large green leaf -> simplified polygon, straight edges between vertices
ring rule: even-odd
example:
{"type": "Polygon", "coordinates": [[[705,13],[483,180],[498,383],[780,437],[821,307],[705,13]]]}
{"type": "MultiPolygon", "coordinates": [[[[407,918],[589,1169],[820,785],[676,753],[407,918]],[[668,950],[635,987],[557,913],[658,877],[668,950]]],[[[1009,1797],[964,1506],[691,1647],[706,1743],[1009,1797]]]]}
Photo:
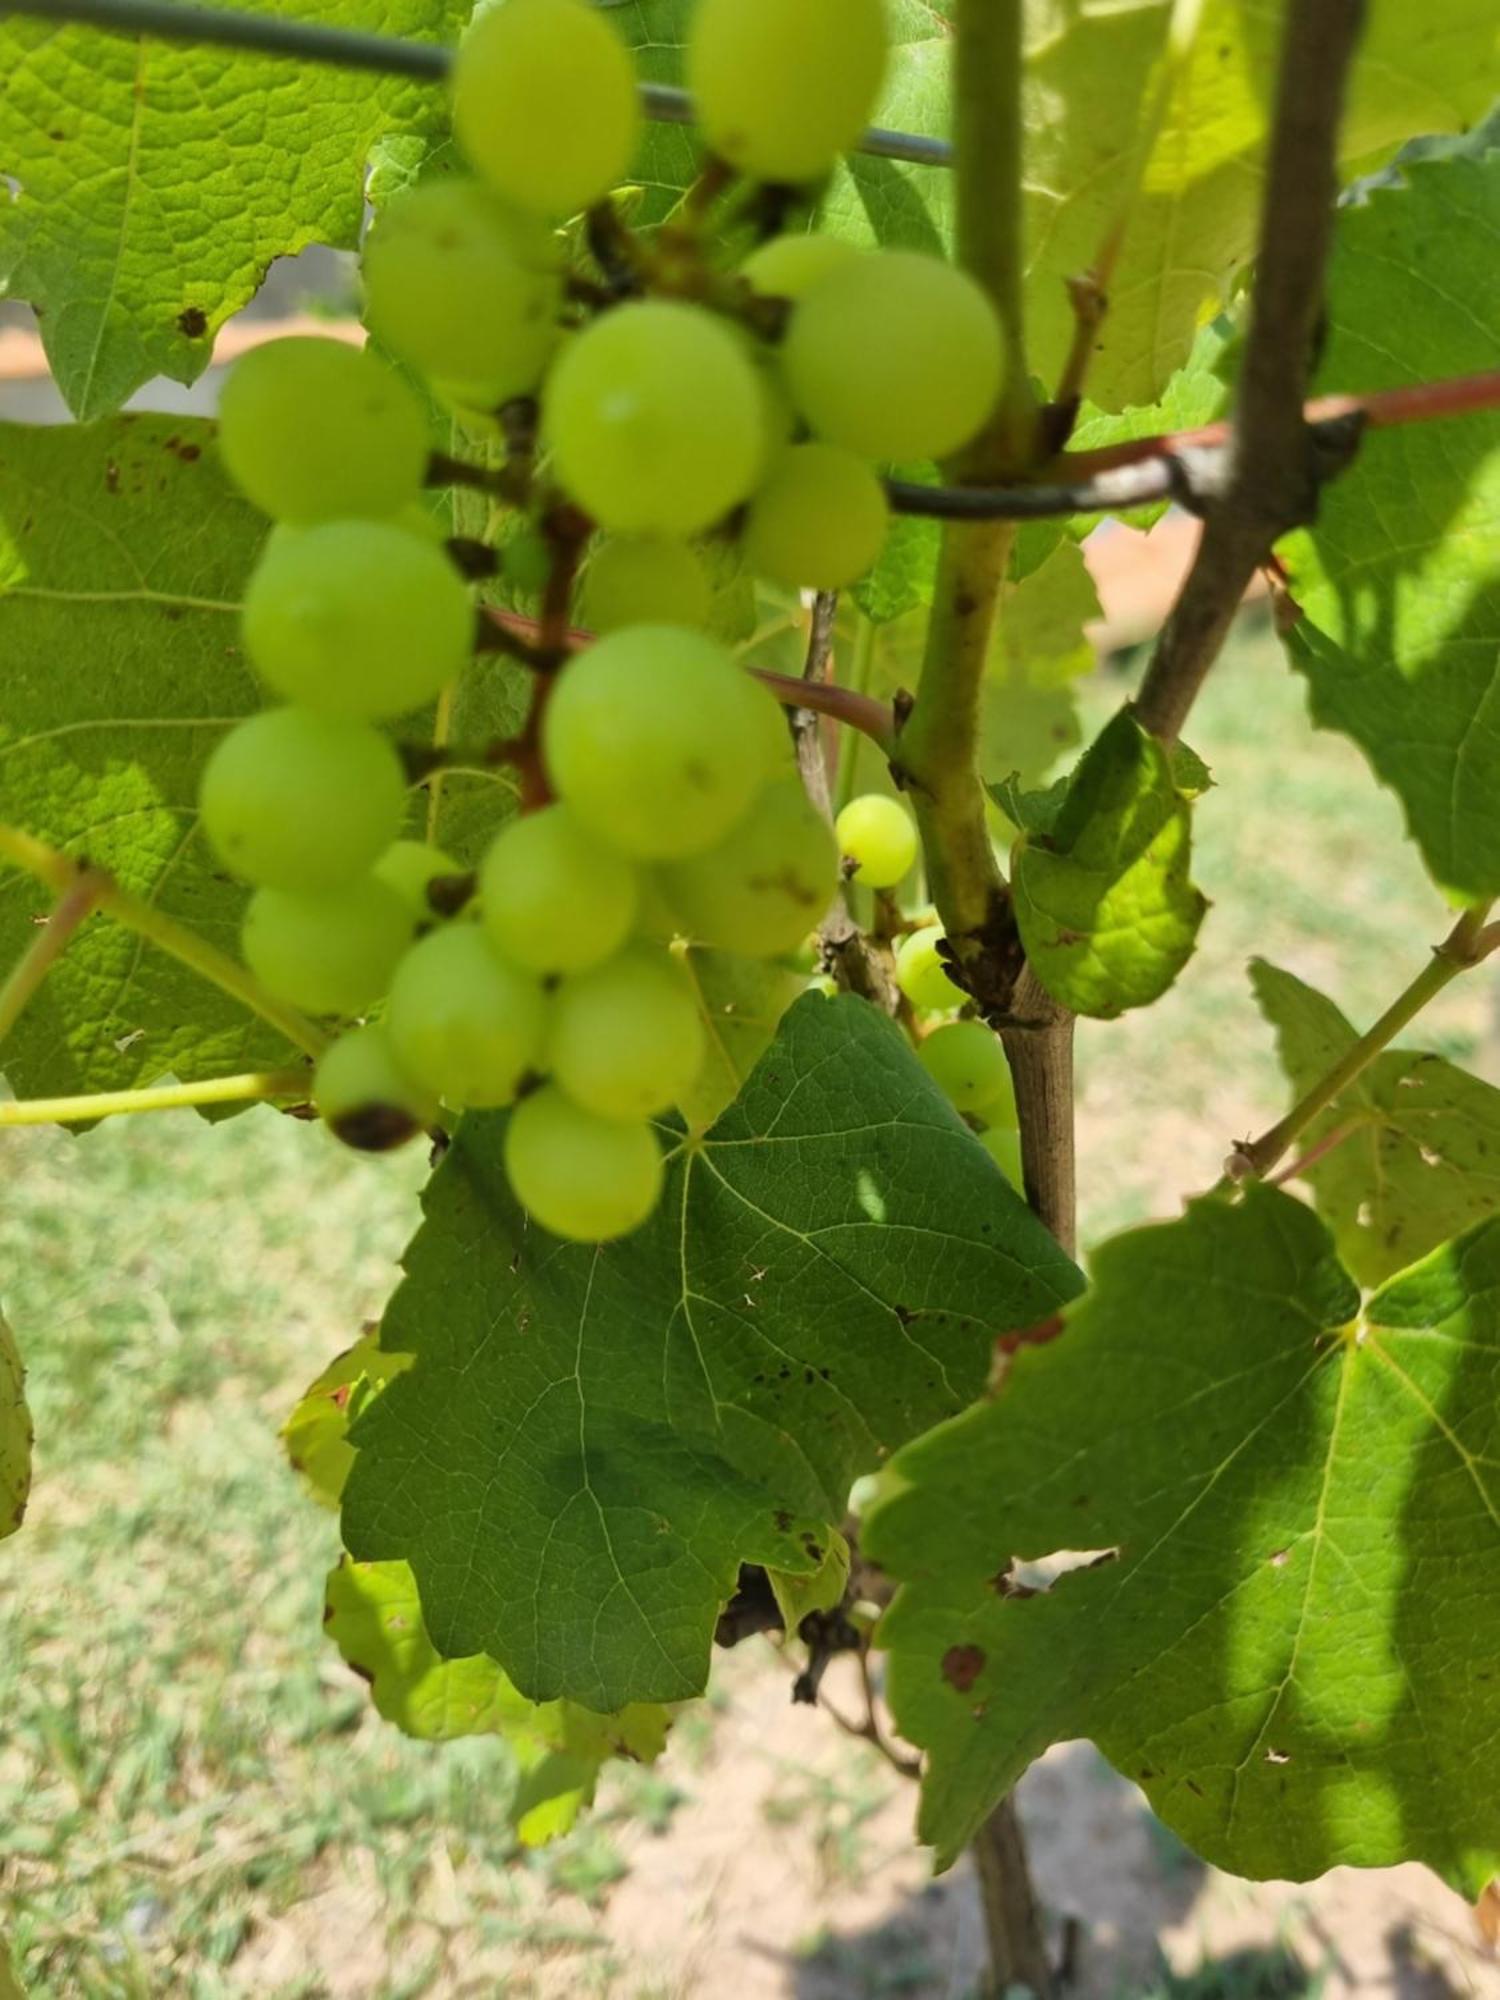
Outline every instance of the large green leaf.
{"type": "Polygon", "coordinates": [[[24,1369],[14,1336],[5,1318],[0,1313],[0,1541],[17,1530],[23,1519],[30,1490],[33,1432],[24,1390],[24,1369]]]}
{"type": "MultiPolygon", "coordinates": [[[[231,491],[214,462],[210,425],[161,417],[122,417],[89,427],[0,429],[0,637],[6,685],[0,708],[0,818],[108,867],[124,885],[232,953],[244,896],[219,873],[196,832],[196,776],[226,726],[260,705],[260,694],[238,647],[237,614],[242,585],[266,527],[231,491]]],[[[0,1061],[19,1095],[129,1088],[174,1072],[200,1078],[262,1067],[287,1058],[286,1043],[237,1004],[131,933],[98,917],[79,934],[9,1038],[0,1061]]],[[[0,873],[0,967],[21,956],[48,896],[30,877],[0,873]]]]}
{"type": "Polygon", "coordinates": [[[1191,812],[1177,786],[1169,754],[1125,709],[1106,727],[1080,763],[1046,832],[1022,834],[1013,854],[1012,891],[1017,922],[1029,962],[1049,992],[1076,1012],[1104,1019],[1152,1002],[1167,989],[1190,957],[1207,904],[1190,880],[1191,812]]]}
{"type": "MultiPolygon", "coordinates": [[[[1158,103],[1164,108],[1134,204],[1089,377],[1089,394],[1105,409],[1152,402],[1187,359],[1205,314],[1223,304],[1253,255],[1263,180],[1263,161],[1285,0],[1205,0],[1185,60],[1159,96],[1175,8],[1170,0],[1030,0],[1026,70],[1028,293],[1034,366],[1054,380],[1074,331],[1065,280],[1090,266],[1136,179],[1141,141],[1158,103]]],[[[1494,93],[1500,32],[1491,0],[1372,0],[1363,51],[1356,68],[1341,140],[1346,169],[1365,168],[1415,134],[1461,129],[1488,108],[1494,93]]]]}
{"type": "MultiPolygon", "coordinates": [[[[252,297],[272,260],[316,242],[353,246],[361,223],[365,159],[375,139],[394,128],[433,134],[447,119],[442,92],[407,81],[13,17],[0,24],[0,167],[19,187],[14,200],[0,204],[0,287],[37,305],[49,361],[71,408],[84,419],[110,412],[153,374],[191,383],[207,366],[217,328],[252,297]]],[[[300,14],[324,24],[453,41],[469,11],[462,0],[244,0],[255,11],[300,14]]]]}
{"type": "Polygon", "coordinates": [[[865,1526],[862,1547],[906,1584],[882,1627],[899,1727],[928,1753],[922,1832],[950,1862],[987,1811],[1050,1742],[1086,1736],[1146,1792],[1156,1812],[1204,1858],[1241,1876],[1309,1878],[1341,1862],[1373,1866],[1420,1858],[1475,1895],[1500,1866],[1494,1759],[1500,1716],[1500,1224],[1487,1223],[1391,1284],[1365,1310],[1315,1215],[1279,1191],[1256,1187],[1237,1204],[1200,1200],[1182,1220],[1129,1233],[1097,1254],[1093,1288],[1054,1343],[1021,1351],[998,1396],[903,1451],[889,1473],[894,1493],[865,1526]],[[1017,1587],[1011,1568],[1068,1549],[1093,1560],[1033,1595],[1017,1587]]]}
{"type": "MultiPolygon", "coordinates": [[[[1391,1048],[1380,1055],[1300,1136],[1297,1149],[1313,1161],[1299,1176],[1306,1182],[1349,1270],[1365,1285],[1376,1285],[1411,1264],[1464,1227],[1500,1211],[1500,1090],[1431,1053],[1391,1048]],[[1342,1134],[1320,1158],[1317,1149],[1342,1134]]],[[[1333,1003],[1292,975],[1263,961],[1252,962],[1252,981],[1261,1010],[1276,1029],[1280,1059],[1296,1098],[1312,1087],[1355,1044],[1356,1032],[1333,1003]]]]}
{"type": "MultiPolygon", "coordinates": [[[[1326,495],[1318,525],[1284,551],[1294,597],[1303,612],[1288,638],[1293,661],[1309,679],[1313,719],[1350,734],[1400,800],[1429,866],[1443,886],[1478,899],[1500,893],[1500,455],[1500,412],[1370,434],[1352,471],[1326,495]]],[[[1460,156],[1411,164],[1403,185],[1377,189],[1364,204],[1342,212],[1330,286],[1330,335],[1322,373],[1328,387],[1365,391],[1493,368],[1500,346],[1500,151],[1481,160],[1460,156]]]]}
{"type": "Polygon", "coordinates": [[[794,1006],[736,1104],[701,1142],[677,1144],[659,1214],[637,1235],[604,1249],[561,1245],[524,1220],[505,1184],[501,1118],[469,1118],[427,1192],[426,1216],[382,1330],[386,1345],[418,1357],[362,1418],[344,1513],[345,1543],[361,1559],[410,1561],[437,1648],[451,1657],[487,1651],[533,1700],[566,1696],[600,1712],[702,1690],[714,1622],[745,1561],[804,1575],[817,1571],[854,1479],[982,1387],[996,1336],[1037,1321],[1082,1282],[925,1075],[898,1028],[863,1002],[812,995],[794,1006]]]}

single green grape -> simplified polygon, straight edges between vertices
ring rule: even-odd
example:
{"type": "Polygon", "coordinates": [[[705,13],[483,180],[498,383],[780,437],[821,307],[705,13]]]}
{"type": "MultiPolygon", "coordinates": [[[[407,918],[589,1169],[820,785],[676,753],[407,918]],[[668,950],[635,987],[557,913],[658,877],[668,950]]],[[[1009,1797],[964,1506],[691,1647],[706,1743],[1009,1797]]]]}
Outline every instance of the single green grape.
{"type": "Polygon", "coordinates": [[[749,504],[743,535],[746,564],[760,575],[792,589],[835,590],[857,581],[878,559],[889,527],[890,510],[881,482],[865,460],[838,446],[813,443],[792,446],[780,453],[749,504]]]}
{"type": "Polygon", "coordinates": [[[709,576],[699,556],[684,542],[666,537],[631,537],[607,539],[590,561],[583,585],[583,618],[588,627],[601,635],[636,624],[673,625],[700,629],[708,624],[714,598],[709,576]]]}
{"type": "Polygon", "coordinates": [[[689,28],[686,81],[711,150],[752,179],[797,185],[823,177],[857,140],[870,119],[884,76],[889,46],[883,0],[698,0],[689,28]]]}
{"type": "Polygon", "coordinates": [[[660,1149],[650,1124],[603,1119],[578,1106],[556,1087],[544,1087],[527,1096],[511,1115],[504,1141],[504,1164],[515,1196],[542,1227],[567,1240],[605,1243],[630,1233],[647,1220],[660,1199],[665,1174],[660,1149]]]}
{"type": "Polygon", "coordinates": [[[272,994],[314,1014],[361,1015],[384,994],[415,929],[409,908],[393,890],[372,875],[332,891],[307,894],[272,888],[259,888],[249,902],[242,930],[242,953],[253,974],[272,994]]]}
{"type": "Polygon", "coordinates": [[[980,1144],[1017,1192],[1024,1192],[1024,1178],[1020,1135],[1018,1131],[1000,1126],[992,1126],[979,1135],[980,1144]]]}
{"type": "Polygon", "coordinates": [[[555,805],[510,821],[493,840],[481,868],[480,893],[483,920],[496,947],[515,964],[542,974],[577,972],[611,957],[628,938],[636,920],[639,898],[638,872],[619,852],[586,828],[566,806],[555,805]]]}
{"type": "Polygon", "coordinates": [[[414,1080],[456,1108],[495,1108],[512,1102],[525,1076],[539,1066],[547,1024],[547,999],[537,979],[501,958],[478,925],[455,924],[430,932],[405,954],[392,981],[385,1019],[396,1058],[414,1080]]]}
{"type": "Polygon", "coordinates": [[[811,287],[792,314],[782,350],[785,375],[794,400],[815,433],[874,460],[942,458],[971,440],[996,405],[1003,379],[1003,348],[998,318],[987,296],[970,276],[936,257],[913,251],[872,252],[839,266],[811,287]]]}
{"type": "Polygon", "coordinates": [[[792,775],[769,784],[747,813],[714,848],[663,868],[661,877],[665,893],[694,940],[752,957],[771,957],[794,950],[825,916],[838,887],[839,856],[832,830],[808,799],[799,779],[792,775]]]}
{"type": "Polygon", "coordinates": [[[544,426],[558,478],[573,499],[608,531],[683,536],[708,528],[749,495],[760,474],[766,449],[764,399],[755,367],[734,330],[696,304],[652,300],[622,305],[597,319],[564,348],[544,390],[544,426]]]}
{"type": "Polygon", "coordinates": [[[441,548],[385,521],[347,520],[273,531],[250,580],[244,600],[243,633],[252,662],[275,693],[320,712],[369,720],[389,718],[425,705],[462,671],[474,648],[475,614],[471,594],[441,548]]]}
{"type": "Polygon", "coordinates": [[[404,839],[395,841],[374,864],[372,874],[400,897],[415,924],[427,926],[455,914],[463,899],[460,892],[467,873],[452,857],[430,843],[404,839]],[[431,893],[433,883],[449,884],[455,893],[453,899],[434,901],[431,893]]]}
{"type": "Polygon", "coordinates": [[[948,1011],[966,1003],[968,997],[949,976],[937,947],[944,940],[941,927],[933,925],[908,933],[902,940],[896,951],[896,978],[899,989],[915,1007],[928,1011],[948,1011]]]}
{"type": "Polygon", "coordinates": [[[539,216],[562,219],[595,204],[630,168],[639,130],[637,85],[631,55],[612,25],[586,0],[508,0],[478,15],[460,45],[454,68],[454,128],[462,148],[491,187],[508,201],[539,216]]]}
{"type": "Polygon", "coordinates": [[[537,388],[557,342],[561,287],[550,233],[529,218],[511,213],[475,182],[447,179],[427,182],[391,201],[370,231],[361,256],[368,324],[395,353],[469,407],[490,410],[537,388]]]}
{"type": "Polygon", "coordinates": [[[952,1022],[936,1028],[918,1043],[918,1057],[928,1074],[958,1109],[993,1124],[1008,1125],[1015,1121],[1015,1101],[1009,1066],[999,1037],[982,1023],[973,1020],[952,1022]]]}
{"type": "Polygon", "coordinates": [[[844,263],[857,259],[862,253],[848,240],[815,233],[788,233],[774,237],[751,253],[740,266],[740,274],[758,295],[798,300],[820,280],[844,263]]]}
{"type": "Polygon", "coordinates": [[[764,778],[769,741],[764,692],[713,638],[674,627],[638,626],[612,634],[572,660],[560,673],[545,713],[542,737],[546,766],[556,793],[598,837],[636,859],[675,858],[703,850],[721,838],[746,810],[764,778]]]}
{"type": "Polygon", "coordinates": [[[553,1079],[574,1102],[601,1117],[627,1121],[651,1118],[667,1110],[692,1086],[705,1056],[705,1034],[690,980],[668,951],[639,942],[602,964],[564,980],[555,995],[546,1059],[553,1079]]]}
{"type": "Polygon", "coordinates": [[[389,516],[417,500],[429,452],[425,414],[413,393],[376,355],[336,340],[316,337],[287,337],[271,341],[243,355],[227,373],[219,405],[219,449],[232,480],[257,507],[274,518],[301,524],[336,518],[389,516]]]}
{"type": "Polygon", "coordinates": [[[902,881],[916,861],[919,850],[918,831],[903,805],[882,794],[866,794],[851,800],[838,815],[835,832],[843,856],[854,865],[852,879],[870,888],[890,888],[902,881]]]}
{"type": "Polygon", "coordinates": [[[267,710],[237,725],[215,748],[201,776],[199,803],[202,827],[214,851],[234,874],[251,883],[306,893],[339,888],[366,874],[398,832],[405,811],[406,781],[399,758],[388,740],[365,723],[284,707],[267,710]]]}
{"type": "Polygon", "coordinates": [[[435,1123],[440,1109],[435,1099],[417,1085],[399,1067],[384,1026],[375,1023],[353,1029],[334,1040],[318,1062],[313,1083],[313,1103],[327,1126],[343,1143],[359,1151],[383,1152],[395,1149],[435,1123]]]}

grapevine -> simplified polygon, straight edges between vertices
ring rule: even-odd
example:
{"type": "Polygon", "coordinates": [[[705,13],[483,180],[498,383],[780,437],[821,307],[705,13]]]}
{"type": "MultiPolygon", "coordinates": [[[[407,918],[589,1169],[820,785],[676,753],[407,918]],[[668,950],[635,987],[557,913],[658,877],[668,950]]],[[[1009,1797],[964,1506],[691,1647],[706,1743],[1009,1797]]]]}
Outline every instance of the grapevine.
{"type": "MultiPolygon", "coordinates": [[[[411,35],[146,0],[43,0],[0,23],[24,105],[37,67],[56,161],[0,94],[0,137],[16,149],[14,285],[31,285],[58,377],[89,424],[9,433],[0,462],[0,611],[17,659],[0,719],[1,1130],[153,1113],[288,1115],[333,1159],[431,1150],[423,1219],[379,1331],[327,1365],[287,1424],[299,1470],[343,1518],[328,1630],[385,1713],[508,1735],[554,1832],[586,1804],[610,1756],[655,1757],[718,1644],[777,1632],[810,1702],[834,1654],[855,1655],[865,1718],[834,1717],[922,1787],[917,1829],[944,1865],[973,1850],[998,1992],[1059,1987],[1010,1795],[1049,1743],[1090,1737],[1199,1855],[1250,1877],[1422,1860],[1473,1900],[1500,1874],[1496,1367],[1500,1367],[1500,1091],[1402,1035],[1500,946],[1500,758],[1493,738],[1500,154],[1482,120],[1500,46],[1480,0],[1437,0],[1438,25],[1350,0],[1281,0],[1250,28],[1194,6],[1104,10],[1043,32],[1028,9],[872,0],[492,0],[469,19],[411,0],[411,35]],[[1179,1216],[1078,1250],[1073,1042],[1187,981],[1212,905],[1194,839],[1216,779],[1192,749],[1194,701],[1258,584],[1320,724],[1349,736],[1400,804],[1447,934],[1368,1031],[1282,966],[1250,969],[1291,1107],[1222,1142],[1179,1216]],[[87,261],[102,235],[49,62],[160,36],[165,83],[109,75],[147,214],[164,147],[149,121],[226,93],[270,134],[237,216],[230,138],[191,131],[234,255],[164,322],[127,203],[108,267],[70,284],[54,238],[76,193],[87,261]],[[1075,697],[1096,602],[1080,545],[1102,516],[1139,524],[1171,505],[1202,523],[1194,557],[1138,680],[1087,742],[1075,697]],[[321,230],[356,247],[360,326],[258,338],[223,371],[214,425],[111,413],[155,366],[191,375],[258,266],[321,230]],[[338,192],[308,214],[284,106],[338,192]]],[[[31,1437],[0,1317],[0,1499],[23,1508],[31,1437]]]]}

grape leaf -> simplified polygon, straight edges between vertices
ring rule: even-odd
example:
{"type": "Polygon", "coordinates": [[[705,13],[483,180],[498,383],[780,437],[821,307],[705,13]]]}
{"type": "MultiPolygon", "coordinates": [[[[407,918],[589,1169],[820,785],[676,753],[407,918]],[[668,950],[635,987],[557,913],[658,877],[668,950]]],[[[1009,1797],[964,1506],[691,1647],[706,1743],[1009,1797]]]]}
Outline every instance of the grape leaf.
{"type": "Polygon", "coordinates": [[[664,1746],[670,1717],[660,1706],[637,1706],[611,1717],[593,1715],[565,1701],[538,1707],[521,1697],[500,1669],[488,1658],[444,1659],[432,1648],[411,1570],[404,1563],[360,1564],[345,1559],[328,1574],[324,1628],[344,1659],[369,1684],[376,1711],[408,1736],[433,1743],[486,1734],[504,1737],[523,1774],[517,1802],[517,1833],[525,1845],[537,1845],[566,1831],[583,1808],[592,1803],[599,1774],[611,1757],[653,1762],[664,1746]]]}
{"type": "Polygon", "coordinates": [[[1191,955],[1207,904],[1188,878],[1191,855],[1191,813],[1177,789],[1168,752],[1124,710],[1103,731],[1076,768],[1047,831],[1023,833],[1013,852],[1012,891],[1017,922],[1029,962],[1050,993],[1078,1013],[1104,1019],[1151,1002],[1169,987],[1191,955]]]}
{"type": "MultiPolygon", "coordinates": [[[[1429,867],[1443,886],[1475,899],[1500,893],[1500,504],[1500,412],[1480,413],[1368,435],[1354,470],[1327,493],[1316,528],[1284,545],[1291,592],[1302,613],[1287,638],[1292,661],[1308,679],[1313,720],[1350,735],[1399,799],[1429,867]]],[[[1341,211],[1330,279],[1329,338],[1322,373],[1327,386],[1358,392],[1489,369],[1500,347],[1500,151],[1479,160],[1458,156],[1411,164],[1401,186],[1378,188],[1363,205],[1341,211]]]]}
{"type": "MultiPolygon", "coordinates": [[[[238,648],[237,613],[242,586],[266,524],[230,491],[215,462],[210,425],[167,417],[124,417],[86,428],[5,427],[0,433],[0,645],[6,661],[6,690],[0,713],[0,818],[108,867],[124,885],[233,953],[245,893],[222,878],[195,831],[197,772],[228,724],[260,706],[260,694],[238,648]]],[[[267,1067],[289,1059],[284,1040],[202,979],[122,928],[96,917],[79,933],[7,1041],[3,1064],[18,1095],[133,1088],[165,1074],[206,1077],[267,1067]]],[[[27,876],[0,874],[0,966],[14,962],[29,943],[48,896],[27,876]]]]}
{"type": "MultiPolygon", "coordinates": [[[[1500,1090],[1431,1053],[1389,1048],[1306,1129],[1297,1142],[1299,1153],[1310,1154],[1337,1132],[1349,1134],[1301,1173],[1347,1267],[1362,1284],[1375,1285],[1408,1266],[1466,1225],[1500,1211],[1500,1090]]],[[[1252,985],[1263,1014],[1275,1029],[1282,1066],[1298,1098],[1333,1067],[1357,1040],[1356,1032],[1333,1003],[1289,973],[1258,959],[1251,966],[1252,985]]]]}
{"type": "Polygon", "coordinates": [[[1181,1220],[1120,1236],[1096,1254],[1091,1291],[1051,1345],[1023,1348],[998,1395],[901,1452],[887,1476],[892,1495],[865,1524],[862,1547],[905,1584],[882,1626],[897,1724],[929,1757],[920,1826],[944,1864],[1049,1742],[1090,1736],[1194,1851],[1235,1875],[1308,1879],[1337,1864],[1380,1866],[1417,1857],[1475,1895],[1500,1864],[1493,1759],[1500,1723],[1500,1224],[1488,1222],[1390,1284],[1365,1309],[1313,1212],[1277,1190],[1256,1186],[1235,1203],[1202,1199],[1181,1220]],[[1011,1566],[1067,1549],[1090,1562],[1028,1596],[1011,1566]]]}
{"type": "MultiPolygon", "coordinates": [[[[1128,207],[1123,249],[1109,287],[1109,312],[1095,342],[1089,394],[1105,410],[1153,402],[1189,355],[1203,318],[1224,303],[1253,255],[1262,188],[1264,152],[1285,0],[1205,0],[1185,61],[1162,99],[1159,89],[1175,10],[1168,0],[1092,0],[1064,11],[1040,6],[1028,10],[1025,91],[1029,332],[1033,362],[1046,381],[1055,379],[1074,333],[1065,280],[1092,267],[1106,234],[1128,207]],[[1130,202],[1143,135],[1150,145],[1138,196],[1130,202]],[[1158,104],[1163,116],[1153,138],[1149,127],[1158,104]]],[[[1489,108],[1500,36],[1491,0],[1376,0],[1353,76],[1340,143],[1346,171],[1366,170],[1415,134],[1460,129],[1489,108]]]]}
{"type": "Polygon", "coordinates": [[[1002,677],[1012,665],[1038,691],[1051,689],[1091,673],[1098,662],[1085,628],[1102,615],[1097,590],[1078,543],[1061,538],[1051,552],[1023,578],[1005,585],[987,673],[1002,677]]]}
{"type": "Polygon", "coordinates": [[[377,1331],[372,1328],[358,1342],[335,1357],[303,1394],[282,1426],[281,1434],[291,1466],[299,1474],[313,1497],[326,1506],[337,1507],[354,1461],[354,1449],[347,1439],[350,1423],[371,1394],[377,1394],[393,1376],[411,1366],[411,1356],[387,1352],[380,1347],[377,1331]]]}
{"type": "Polygon", "coordinates": [[[1079,1276],[925,1075],[898,1028],[861,1001],[809,995],[792,1008],[736,1103],[703,1140],[675,1146],[662,1207],[642,1231],[610,1247],[563,1246],[526,1222],[510,1195],[501,1163],[502,1118],[468,1118],[426,1193],[426,1217],[383,1325],[384,1344],[418,1357],[361,1418],[344,1511],[345,1543],[358,1558],[412,1563],[433,1640],[445,1655],[488,1652],[533,1700],[565,1696],[604,1713],[636,1700],[675,1700],[702,1690],[714,1622],[745,1561],[806,1575],[818,1569],[855,1477],[982,1387],[996,1335],[1034,1322],[1079,1288],[1079,1276]]]}
{"type": "Polygon", "coordinates": [[[24,1390],[24,1369],[14,1335],[6,1319],[0,1313],[0,1540],[14,1533],[22,1523],[30,1490],[33,1432],[24,1390]]]}
{"type": "Polygon", "coordinates": [[[679,1107],[689,1127],[707,1129],[733,1101],[762,1053],[769,1046],[788,1007],[806,988],[806,978],[776,961],[758,961],[705,948],[695,948],[682,955],[682,962],[693,983],[707,1037],[707,1053],[702,1071],[679,1107]]]}
{"type": "Polygon", "coordinates": [[[791,1574],[774,1569],[767,1570],[767,1578],[782,1618],[784,1630],[790,1638],[796,1635],[803,1620],[812,1613],[832,1610],[842,1602],[848,1585],[851,1568],[851,1551],[844,1534],[834,1530],[829,1536],[826,1555],[818,1570],[811,1575],[791,1574]]]}
{"type": "MultiPolygon", "coordinates": [[[[0,207],[0,287],[36,304],[49,361],[68,404],[81,419],[108,413],[155,373],[191,383],[208,365],[217,328],[253,296],[272,260],[316,242],[352,247],[362,218],[364,162],[375,139],[394,128],[435,135],[447,121],[442,92],[407,80],[13,17],[0,24],[0,166],[18,188],[0,207]]],[[[303,0],[290,7],[246,0],[257,11],[301,14],[324,24],[451,41],[470,11],[458,0],[303,0]]]]}

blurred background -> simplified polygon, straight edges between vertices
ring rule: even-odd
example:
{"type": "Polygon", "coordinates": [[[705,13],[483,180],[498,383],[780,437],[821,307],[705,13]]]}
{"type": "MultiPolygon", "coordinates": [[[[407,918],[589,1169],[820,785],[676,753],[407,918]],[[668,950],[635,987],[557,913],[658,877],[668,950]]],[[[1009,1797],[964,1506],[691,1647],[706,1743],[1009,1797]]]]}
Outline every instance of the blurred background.
{"type": "MultiPolygon", "coordinates": [[[[913,1786],[827,1715],[791,1707],[789,1665],[763,1640],[722,1657],[710,1699],[683,1718],[657,1768],[615,1767],[592,1816],[554,1847],[525,1854],[509,1829],[515,1775],[501,1743],[409,1744],[384,1723],[320,1633],[323,1575],[337,1554],[336,1524],[299,1492],[276,1435],[299,1390],[382,1309],[414,1222],[424,1161],[350,1156],[320,1131],[260,1109],[211,1129],[188,1116],[119,1121],[81,1139],[56,1131],[0,1132],[0,1294],[28,1361],[38,1474],[24,1534],[0,1551],[0,1925],[37,2000],[384,2000],[491,1995],[762,2000],[961,2000],[982,1990],[983,1944],[976,1892],[963,1867],[935,1883],[912,1840],[913,1786]]],[[[1313,733],[1262,606],[1250,605],[1193,718],[1192,743],[1221,781],[1197,806],[1197,878],[1214,903],[1195,961],[1167,1000],[1143,1015],[1080,1028],[1084,1243],[1156,1214],[1215,1181],[1228,1146],[1279,1115],[1285,1094],[1244,970],[1258,953],[1325,990],[1363,1026],[1406,981],[1448,925],[1393,805],[1343,740],[1313,733]]],[[[1086,1999],[1389,1995],[1405,2000],[1500,1994],[1500,1972],[1465,1905],[1419,1868],[1332,1875],[1309,1887],[1244,1884],[1201,1867],[1086,1745],[1054,1750],[1020,1791],[1039,1882],[1086,1999]]],[[[1105,612],[1082,702],[1090,734],[1120,701],[1192,546],[1191,525],[1169,516],[1149,538],[1111,529],[1087,549],[1105,612]]],[[[319,251],[279,264],[252,310],[225,331],[220,361],[270,333],[337,321],[352,298],[347,261],[319,251]]],[[[1489,975],[1455,985],[1420,1023],[1420,1041],[1498,1081],[1489,975]]],[[[0,416],[31,422],[64,420],[25,310],[0,306],[0,416]]],[[[133,406],[209,412],[219,369],[191,390],[157,382],[133,406]]],[[[824,1684],[833,1708],[858,1713],[843,1660],[824,1684]]]]}

